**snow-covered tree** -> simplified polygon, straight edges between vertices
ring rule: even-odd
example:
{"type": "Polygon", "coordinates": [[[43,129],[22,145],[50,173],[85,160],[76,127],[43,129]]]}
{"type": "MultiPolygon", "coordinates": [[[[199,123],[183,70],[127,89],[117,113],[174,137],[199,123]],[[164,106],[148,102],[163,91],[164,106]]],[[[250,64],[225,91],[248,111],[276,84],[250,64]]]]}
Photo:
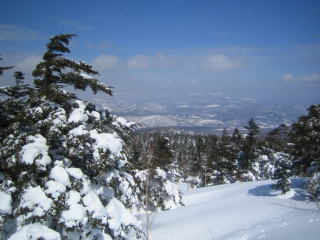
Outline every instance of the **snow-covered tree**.
{"type": "Polygon", "coordinates": [[[80,100],[76,96],[61,89],[65,83],[73,85],[77,88],[84,89],[87,85],[95,92],[99,90],[111,94],[111,88],[84,74],[97,74],[90,65],[63,58],[62,54],[70,51],[67,47],[72,34],[53,36],[48,45],[48,50],[44,56],[44,61],[38,64],[34,73],[36,89],[24,96],[23,101],[19,99],[6,99],[1,102],[1,114],[8,115],[6,125],[1,125],[0,133],[0,225],[2,238],[19,239],[29,238],[44,239],[126,239],[130,232],[139,234],[141,230],[140,223],[135,216],[139,203],[137,192],[137,186],[130,171],[125,148],[124,137],[128,135],[131,130],[130,125],[125,119],[117,117],[104,110],[97,110],[94,105],[80,100]],[[16,105],[21,106],[17,112],[11,108],[16,105]]]}
{"type": "Polygon", "coordinates": [[[288,192],[291,188],[291,182],[289,178],[293,176],[292,169],[292,158],[290,155],[283,153],[278,153],[277,156],[274,173],[272,177],[274,179],[278,181],[272,186],[275,189],[279,189],[284,193],[288,192]]]}
{"type": "Polygon", "coordinates": [[[91,67],[92,66],[83,62],[79,62],[62,57],[64,53],[69,53],[70,51],[67,46],[71,38],[77,35],[73,34],[62,34],[52,37],[47,45],[47,50],[43,56],[43,61],[38,64],[33,72],[35,86],[47,95],[55,93],[55,90],[65,85],[72,85],[76,89],[84,90],[88,87],[90,87],[94,93],[101,91],[110,95],[112,95],[112,88],[100,82],[90,75],[96,75],[99,73],[91,67]]]}
{"type": "Polygon", "coordinates": [[[320,151],[319,147],[320,139],[320,105],[311,105],[308,109],[308,115],[300,117],[298,121],[292,124],[292,127],[289,133],[290,147],[289,152],[290,150],[291,157],[287,159],[287,161],[280,162],[277,169],[276,169],[274,178],[279,180],[275,186],[279,188],[284,192],[289,191],[290,187],[289,181],[289,177],[296,175],[308,176],[312,177],[307,186],[307,190],[310,192],[311,196],[317,196],[316,192],[319,192],[319,184],[316,176],[318,176],[320,171],[320,151]]]}
{"type": "Polygon", "coordinates": [[[319,210],[320,208],[320,173],[314,173],[314,174],[307,183],[307,192],[310,194],[311,198],[316,204],[319,210]]]}
{"type": "Polygon", "coordinates": [[[289,134],[290,136],[290,140],[293,146],[292,150],[292,154],[295,162],[294,165],[300,173],[304,174],[307,173],[312,174],[320,171],[320,147],[319,149],[320,141],[320,104],[316,105],[311,105],[308,109],[308,115],[300,117],[298,121],[292,125],[292,129],[289,134]]]}
{"type": "Polygon", "coordinates": [[[176,184],[175,184],[177,176],[176,171],[176,167],[172,161],[172,152],[169,146],[169,139],[156,132],[156,134],[153,139],[149,144],[145,153],[141,157],[142,164],[133,163],[140,167],[140,170],[136,171],[135,176],[140,188],[142,201],[147,208],[148,211],[167,210],[174,208],[180,204],[181,204],[181,195],[176,184]]]}

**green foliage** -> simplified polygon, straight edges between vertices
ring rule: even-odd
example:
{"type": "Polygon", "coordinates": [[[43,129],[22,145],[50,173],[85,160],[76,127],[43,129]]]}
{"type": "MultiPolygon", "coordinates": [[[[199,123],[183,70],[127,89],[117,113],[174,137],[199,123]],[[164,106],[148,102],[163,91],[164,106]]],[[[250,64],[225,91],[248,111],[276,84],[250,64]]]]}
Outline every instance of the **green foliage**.
{"type": "Polygon", "coordinates": [[[320,104],[316,105],[311,105],[308,109],[308,115],[300,117],[298,121],[292,125],[292,129],[289,134],[290,142],[293,143],[292,152],[295,162],[294,167],[303,174],[308,173],[308,168],[312,173],[320,170],[320,147],[319,149],[320,141],[320,104]]]}
{"type": "Polygon", "coordinates": [[[284,193],[288,192],[291,188],[291,183],[289,178],[292,176],[292,172],[291,170],[292,166],[292,162],[290,157],[284,156],[279,159],[275,165],[275,171],[273,176],[271,177],[276,180],[278,181],[272,186],[275,189],[279,189],[284,193]]]}
{"type": "Polygon", "coordinates": [[[311,197],[315,202],[319,210],[320,208],[320,175],[319,173],[315,173],[310,179],[307,184],[307,190],[311,197]]]}
{"type": "MultiPolygon", "coordinates": [[[[4,87],[0,88],[0,94],[6,95],[13,98],[19,98],[27,95],[33,90],[27,85],[20,85],[23,84],[24,76],[24,74],[20,71],[16,71],[15,73],[14,71],[15,84],[16,82],[15,86],[8,87],[4,87]]],[[[12,66],[10,67],[0,67],[0,76],[4,74],[2,73],[6,70],[9,70],[13,68],[12,66]]],[[[0,59],[1,60],[2,60],[1,56],[0,59]]]]}
{"type": "Polygon", "coordinates": [[[43,61],[38,64],[33,72],[34,80],[34,85],[43,92],[47,93],[56,88],[60,88],[64,85],[70,85],[77,89],[84,90],[89,86],[95,95],[97,91],[101,91],[112,96],[112,88],[100,82],[90,75],[98,75],[98,72],[92,68],[92,66],[83,62],[77,62],[63,57],[63,53],[69,53],[70,51],[68,47],[69,42],[72,37],[77,36],[74,34],[61,34],[53,37],[47,45],[47,51],[43,56],[43,61]]]}
{"type": "Polygon", "coordinates": [[[151,148],[152,154],[152,158],[150,163],[150,167],[154,170],[156,167],[160,167],[168,170],[168,166],[172,163],[172,153],[169,147],[169,139],[164,137],[160,135],[156,136],[152,144],[151,148]]]}
{"type": "Polygon", "coordinates": [[[249,119],[247,127],[246,125],[245,127],[248,131],[247,135],[242,144],[241,151],[242,149],[239,160],[240,164],[240,167],[243,171],[245,173],[252,168],[253,165],[257,158],[256,151],[255,151],[258,146],[258,139],[257,139],[259,132],[260,134],[260,129],[253,119],[249,119]]]}
{"type": "MultiPolygon", "coordinates": [[[[64,58],[62,54],[70,52],[67,46],[73,34],[53,36],[47,46],[47,51],[33,73],[36,78],[34,82],[36,89],[32,89],[24,84],[24,74],[18,71],[14,73],[15,85],[11,87],[1,88],[1,92],[11,97],[0,100],[0,190],[10,196],[11,211],[0,215],[0,237],[5,239],[26,224],[38,222],[60,233],[62,239],[126,239],[128,231],[140,231],[139,223],[133,215],[130,221],[123,222],[119,216],[107,215],[107,206],[121,208],[122,215],[125,210],[129,214],[135,214],[138,207],[138,198],[135,183],[126,159],[125,151],[122,147],[125,141],[125,137],[132,131],[129,125],[122,125],[123,121],[118,121],[116,117],[106,111],[96,111],[95,106],[78,100],[75,94],[69,93],[61,89],[64,85],[72,85],[77,89],[85,90],[89,86],[94,92],[101,91],[111,95],[111,88],[84,74],[98,75],[98,73],[89,65],[82,62],[77,62],[64,58]],[[71,194],[78,194],[79,200],[75,203],[83,217],[76,219],[68,219],[72,206],[69,200],[71,194]],[[110,147],[104,142],[102,147],[99,143],[103,137],[110,137],[110,142],[116,144],[118,149],[112,152],[110,147]],[[33,205],[27,200],[28,194],[36,192],[42,200],[38,204],[36,198],[33,205]],[[9,222],[18,222],[15,228],[7,227],[9,222]],[[93,209],[89,209],[89,205],[100,208],[97,215],[93,209]],[[82,119],[71,118],[72,114],[82,117],[82,119]],[[115,220],[120,224],[116,226],[110,223],[115,220]],[[63,174],[64,180],[57,176],[63,174]]],[[[12,67],[0,67],[1,74],[12,67]]]]}

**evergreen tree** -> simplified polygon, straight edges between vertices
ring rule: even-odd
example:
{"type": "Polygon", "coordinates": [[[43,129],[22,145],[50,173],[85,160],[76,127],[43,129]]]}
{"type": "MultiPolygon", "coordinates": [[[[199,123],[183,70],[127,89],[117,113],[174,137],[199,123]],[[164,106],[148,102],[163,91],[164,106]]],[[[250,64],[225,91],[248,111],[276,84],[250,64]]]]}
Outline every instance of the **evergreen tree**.
{"type": "MultiPolygon", "coordinates": [[[[0,116],[5,116],[5,125],[1,120],[0,131],[0,190],[1,204],[5,204],[6,211],[0,213],[0,239],[6,239],[13,234],[17,239],[21,229],[31,229],[36,225],[59,236],[63,239],[113,239],[122,240],[127,238],[127,234],[132,230],[138,233],[142,230],[140,224],[133,214],[137,213],[139,207],[138,188],[130,171],[124,146],[125,138],[131,130],[131,124],[111,114],[107,111],[97,111],[94,105],[78,100],[75,95],[59,90],[60,84],[69,83],[78,87],[79,81],[95,90],[101,90],[109,94],[110,88],[100,88],[95,86],[103,86],[98,81],[87,77],[82,79],[82,72],[94,73],[90,65],[62,58],[62,53],[70,51],[65,45],[69,43],[69,38],[74,35],[59,35],[52,38],[48,46],[48,51],[44,56],[44,61],[37,65],[34,76],[38,77],[35,82],[37,88],[32,92],[27,93],[23,99],[17,98],[6,99],[0,102],[0,116]],[[20,107],[18,112],[14,107],[18,103],[20,107]],[[76,72],[66,72],[72,69],[76,72]]],[[[19,85],[22,81],[23,75],[18,72],[14,75],[19,85]]],[[[33,239],[32,231],[27,230],[33,239]]]]}
{"type": "Polygon", "coordinates": [[[311,198],[316,204],[319,210],[320,208],[320,173],[314,173],[314,174],[310,179],[307,184],[307,192],[310,194],[311,198]]]}
{"type": "Polygon", "coordinates": [[[160,135],[155,138],[152,148],[152,153],[151,168],[154,169],[157,167],[162,167],[160,168],[168,169],[169,166],[172,162],[172,152],[170,148],[169,147],[169,139],[160,135]]]}
{"type": "Polygon", "coordinates": [[[293,175],[291,170],[292,168],[292,161],[291,156],[283,153],[280,153],[276,161],[274,174],[272,178],[278,181],[272,186],[275,189],[279,189],[284,193],[288,192],[291,188],[291,184],[290,177],[293,175]]]}
{"type": "Polygon", "coordinates": [[[56,93],[56,90],[64,85],[72,85],[76,89],[84,90],[88,87],[90,87],[94,93],[101,91],[106,93],[112,96],[112,88],[100,82],[90,75],[96,75],[99,73],[91,67],[92,66],[83,62],[77,62],[63,57],[63,53],[69,53],[70,51],[67,46],[71,38],[77,35],[74,34],[63,34],[52,37],[47,45],[47,50],[43,56],[43,61],[38,64],[33,72],[35,86],[42,91],[44,91],[46,95],[50,95],[51,92],[56,93]]]}
{"type": "Polygon", "coordinates": [[[238,145],[240,145],[242,139],[242,135],[239,130],[238,128],[235,128],[233,133],[232,136],[232,141],[238,145]]]}
{"type": "Polygon", "coordinates": [[[243,171],[243,173],[246,173],[251,170],[253,165],[257,158],[256,151],[255,151],[258,145],[258,142],[257,137],[260,132],[260,128],[258,127],[253,119],[249,119],[247,127],[246,125],[245,127],[248,131],[247,135],[244,140],[241,148],[242,152],[241,152],[239,161],[240,165],[240,167],[243,171]]]}
{"type": "Polygon", "coordinates": [[[3,94],[16,99],[23,97],[31,93],[32,92],[32,88],[30,88],[27,84],[23,84],[24,79],[24,74],[20,71],[15,71],[13,77],[14,75],[15,81],[15,86],[6,87],[4,88],[0,88],[0,94],[3,94]]]}
{"type": "Polygon", "coordinates": [[[311,105],[308,109],[308,115],[300,117],[298,121],[292,124],[292,128],[289,133],[289,137],[291,149],[289,150],[292,157],[288,160],[279,165],[279,171],[276,170],[274,178],[278,180],[275,187],[281,188],[284,193],[290,189],[290,185],[288,182],[289,177],[296,175],[304,176],[308,175],[313,178],[307,183],[307,189],[316,202],[318,197],[317,192],[320,192],[320,186],[318,183],[318,178],[320,170],[320,152],[319,148],[320,130],[320,105],[311,105]]]}
{"type": "Polygon", "coordinates": [[[299,118],[298,122],[292,124],[292,128],[289,134],[290,138],[290,142],[293,143],[292,154],[294,157],[294,167],[302,174],[307,174],[309,170],[309,175],[320,171],[320,150],[319,146],[320,142],[320,104],[317,105],[311,105],[308,109],[308,115],[299,118]]]}

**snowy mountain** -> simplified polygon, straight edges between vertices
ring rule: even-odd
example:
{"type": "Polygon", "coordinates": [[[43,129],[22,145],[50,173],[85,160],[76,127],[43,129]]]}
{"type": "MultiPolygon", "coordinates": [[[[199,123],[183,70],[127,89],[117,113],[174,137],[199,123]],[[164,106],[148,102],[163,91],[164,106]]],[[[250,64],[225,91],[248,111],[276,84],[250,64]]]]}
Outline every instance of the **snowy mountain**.
{"type": "Polygon", "coordinates": [[[235,128],[243,128],[249,119],[254,118],[261,128],[267,130],[272,129],[282,124],[288,125],[297,120],[297,118],[305,113],[306,105],[293,105],[274,102],[270,99],[266,99],[243,97],[233,97],[221,94],[194,94],[184,99],[173,98],[159,99],[154,98],[154,102],[147,101],[145,102],[135,102],[131,99],[127,100],[111,99],[106,100],[102,99],[95,99],[96,104],[105,109],[110,109],[115,113],[139,124],[141,128],[159,127],[200,128],[205,127],[207,131],[214,132],[218,132],[225,128],[232,130],[235,128]]]}
{"type": "Polygon", "coordinates": [[[293,179],[292,182],[294,189],[282,196],[280,192],[272,190],[271,186],[274,181],[268,180],[264,181],[229,184],[191,190],[185,189],[183,200],[186,206],[169,211],[161,212],[156,215],[151,231],[151,238],[154,240],[183,240],[187,239],[208,240],[237,239],[237,240],[260,239],[277,240],[281,239],[312,240],[319,239],[320,231],[320,212],[314,203],[304,200],[302,187],[303,179],[293,179]]]}
{"type": "Polygon", "coordinates": [[[138,123],[143,127],[164,127],[185,126],[190,126],[188,127],[195,126],[224,126],[224,123],[222,121],[211,119],[203,119],[196,117],[183,117],[168,115],[145,115],[143,116],[126,116],[127,119],[134,122],[138,123]]]}

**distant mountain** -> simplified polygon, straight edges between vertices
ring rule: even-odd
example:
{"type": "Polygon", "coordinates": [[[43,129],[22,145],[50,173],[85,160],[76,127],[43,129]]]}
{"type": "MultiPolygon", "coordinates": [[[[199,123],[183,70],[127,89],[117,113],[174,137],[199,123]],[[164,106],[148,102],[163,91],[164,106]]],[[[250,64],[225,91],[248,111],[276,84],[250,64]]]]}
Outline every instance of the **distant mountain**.
{"type": "Polygon", "coordinates": [[[185,126],[188,127],[195,126],[199,127],[206,126],[212,127],[223,126],[226,124],[220,120],[210,119],[195,118],[189,117],[182,117],[170,115],[144,115],[142,116],[126,116],[127,120],[133,121],[140,124],[141,127],[175,127],[173,126],[181,127],[185,126]]]}
{"type": "Polygon", "coordinates": [[[261,128],[267,130],[272,129],[282,124],[288,125],[297,120],[298,117],[305,114],[308,105],[298,104],[300,105],[294,105],[275,103],[267,99],[261,99],[249,97],[232,97],[221,94],[191,94],[188,98],[182,99],[167,99],[163,100],[155,99],[158,102],[131,102],[127,100],[113,101],[113,99],[106,101],[100,99],[96,99],[96,103],[102,108],[108,109],[117,115],[126,117],[128,120],[136,122],[141,128],[164,127],[191,128],[207,129],[211,131],[220,130],[224,128],[232,130],[236,127],[242,129],[247,123],[249,119],[253,118],[261,128]]]}

